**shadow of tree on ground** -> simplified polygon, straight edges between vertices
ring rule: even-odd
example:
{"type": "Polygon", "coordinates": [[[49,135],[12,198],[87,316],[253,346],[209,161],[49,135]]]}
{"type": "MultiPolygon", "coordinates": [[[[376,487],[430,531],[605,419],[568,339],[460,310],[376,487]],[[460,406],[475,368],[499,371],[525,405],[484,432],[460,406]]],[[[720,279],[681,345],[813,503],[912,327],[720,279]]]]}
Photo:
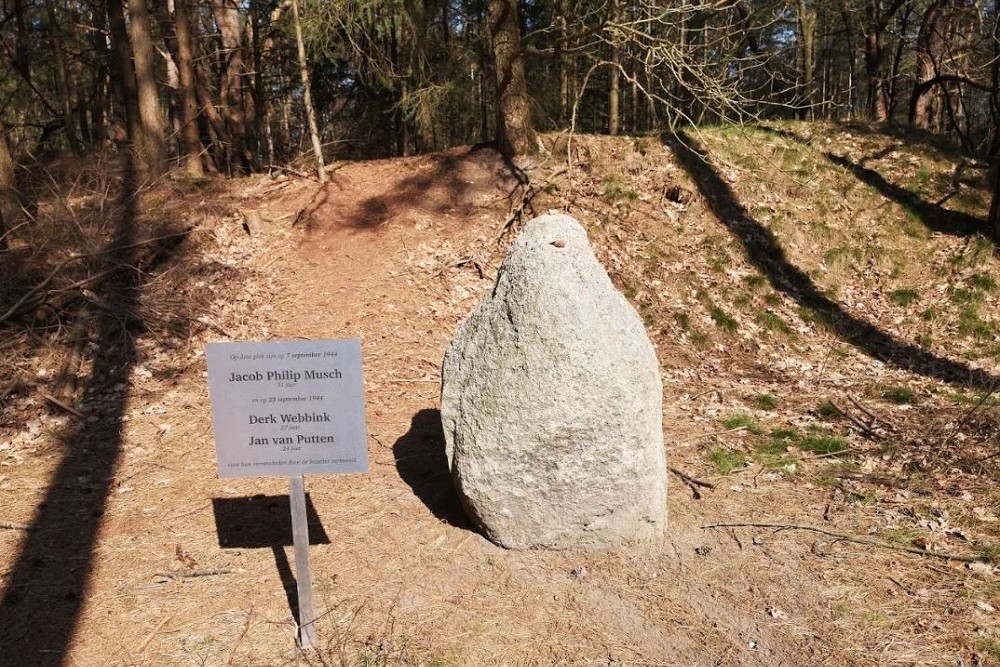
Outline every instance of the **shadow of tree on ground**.
{"type": "Polygon", "coordinates": [[[5,578],[0,605],[0,663],[44,667],[65,665],[87,591],[99,529],[122,445],[122,429],[127,397],[121,386],[127,386],[137,353],[131,331],[142,329],[139,307],[141,280],[136,264],[137,242],[137,178],[133,155],[124,153],[120,196],[117,201],[113,236],[103,257],[107,274],[91,287],[101,308],[98,347],[83,394],[92,398],[86,407],[87,416],[68,427],[61,439],[61,458],[14,563],[5,578]]]}
{"type": "MultiPolygon", "coordinates": [[[[985,221],[963,212],[949,209],[937,203],[928,202],[909,190],[888,181],[882,174],[864,165],[868,160],[879,157],[878,155],[862,159],[857,162],[830,152],[819,152],[830,162],[844,168],[862,182],[878,191],[886,198],[899,204],[917,216],[922,224],[931,231],[954,236],[972,236],[978,234],[986,235],[989,231],[985,221]]],[[[785,129],[763,126],[762,130],[803,145],[810,145],[807,139],[785,129]]]]}
{"type": "Polygon", "coordinates": [[[983,370],[973,368],[964,363],[939,356],[881,330],[874,324],[849,313],[822,293],[807,274],[789,261],[779,241],[769,229],[752,217],[726,182],[717,173],[692,137],[684,132],[664,136],[664,141],[674,153],[680,165],[689,173],[711,212],[742,244],[750,261],[767,278],[774,289],[787,295],[801,305],[817,313],[835,335],[875,359],[922,376],[981,390],[993,388],[1000,378],[983,370]]]}

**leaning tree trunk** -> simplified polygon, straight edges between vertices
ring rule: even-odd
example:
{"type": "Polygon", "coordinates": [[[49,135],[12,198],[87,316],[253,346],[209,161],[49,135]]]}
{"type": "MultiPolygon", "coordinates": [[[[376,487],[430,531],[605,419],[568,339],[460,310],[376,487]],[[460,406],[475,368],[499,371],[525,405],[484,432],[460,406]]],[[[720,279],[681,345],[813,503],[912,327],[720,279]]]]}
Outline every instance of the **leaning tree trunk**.
{"type": "Polygon", "coordinates": [[[298,8],[298,0],[291,0],[293,15],[293,20],[297,45],[300,75],[304,91],[304,102],[312,143],[314,154],[316,160],[319,181],[323,182],[327,180],[320,136],[311,94],[308,67],[298,8]]]}
{"type": "Polygon", "coordinates": [[[523,60],[520,44],[520,32],[517,5],[517,0],[489,0],[487,15],[496,75],[498,104],[497,135],[499,151],[508,159],[518,156],[538,153],[538,139],[532,124],[523,60]]]}

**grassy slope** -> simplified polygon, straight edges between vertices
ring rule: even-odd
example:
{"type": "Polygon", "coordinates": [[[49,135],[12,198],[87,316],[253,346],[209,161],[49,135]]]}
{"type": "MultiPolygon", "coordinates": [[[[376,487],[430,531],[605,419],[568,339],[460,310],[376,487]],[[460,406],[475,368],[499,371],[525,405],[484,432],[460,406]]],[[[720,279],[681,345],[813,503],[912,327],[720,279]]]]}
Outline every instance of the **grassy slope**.
{"type": "MultiPolygon", "coordinates": [[[[664,365],[668,433],[677,433],[671,459],[724,486],[782,479],[788,485],[790,506],[772,508],[771,515],[797,517],[797,489],[812,488],[829,503],[845,507],[859,531],[896,545],[996,558],[1000,544],[1000,495],[994,486],[1000,469],[1000,412],[995,391],[1000,373],[1000,312],[997,308],[1000,261],[982,223],[989,206],[987,172],[931,138],[855,125],[787,124],[761,128],[707,128],[667,146],[653,139],[580,138],[569,180],[556,192],[557,203],[587,220],[613,276],[646,320],[664,365]],[[707,421],[707,435],[690,438],[691,425],[707,421]]],[[[987,661],[1000,659],[996,625],[965,609],[936,637],[946,654],[960,646],[987,661]]],[[[930,609],[951,609],[952,595],[994,608],[1000,591],[988,565],[986,578],[956,576],[930,609]]],[[[887,601],[873,595],[867,605],[845,602],[844,624],[870,622],[901,639],[909,633],[903,617],[878,611],[887,601]]]]}

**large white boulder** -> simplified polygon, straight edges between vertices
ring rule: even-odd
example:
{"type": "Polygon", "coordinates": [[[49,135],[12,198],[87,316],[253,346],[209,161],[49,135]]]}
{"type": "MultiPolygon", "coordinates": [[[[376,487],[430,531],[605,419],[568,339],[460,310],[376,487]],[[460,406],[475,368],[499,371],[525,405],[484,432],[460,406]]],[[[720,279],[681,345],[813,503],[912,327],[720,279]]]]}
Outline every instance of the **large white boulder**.
{"type": "Polygon", "coordinates": [[[545,215],[528,223],[507,252],[493,291],[461,325],[444,357],[441,411],[449,465],[466,512],[490,539],[508,548],[606,548],[659,536],[665,527],[666,477],[662,429],[662,388],[656,355],[637,313],[614,286],[590,248],[585,230],[569,215],[545,215]]]}

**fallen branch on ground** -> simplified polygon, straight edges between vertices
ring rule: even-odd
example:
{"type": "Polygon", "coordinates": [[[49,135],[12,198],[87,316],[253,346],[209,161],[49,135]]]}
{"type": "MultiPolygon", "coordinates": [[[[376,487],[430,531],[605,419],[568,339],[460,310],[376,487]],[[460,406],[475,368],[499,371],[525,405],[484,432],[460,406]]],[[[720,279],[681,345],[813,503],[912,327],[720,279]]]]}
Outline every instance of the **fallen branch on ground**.
{"type": "MultiPolygon", "coordinates": [[[[180,232],[169,234],[121,246],[115,246],[91,253],[76,255],[58,263],[52,271],[39,283],[27,291],[4,313],[0,317],[0,323],[3,323],[19,312],[20,308],[30,299],[39,293],[61,271],[72,262],[83,259],[95,257],[124,250],[140,247],[168,239],[187,236],[195,228],[191,227],[180,232]]],[[[109,273],[121,269],[121,264],[101,273],[73,284],[86,284],[109,273]]]]}
{"type": "Polygon", "coordinates": [[[669,471],[681,478],[692,491],[694,499],[698,500],[701,498],[701,494],[696,487],[701,487],[715,490],[715,485],[693,477],[673,467],[668,467],[669,471]]]}
{"type": "Polygon", "coordinates": [[[57,407],[78,417],[82,418],[86,418],[86,415],[77,409],[60,400],[49,394],[44,394],[43,397],[49,402],[57,407]]]}
{"type": "Polygon", "coordinates": [[[747,523],[723,523],[704,525],[701,529],[732,528],[742,527],[753,528],[770,528],[776,531],[785,530],[800,530],[809,531],[829,536],[839,540],[919,555],[963,562],[985,562],[991,560],[987,557],[976,555],[958,554],[947,552],[937,552],[919,547],[890,543],[854,535],[839,533],[813,526],[797,524],[763,523],[751,522],[747,523]]]}
{"type": "Polygon", "coordinates": [[[31,529],[30,525],[12,522],[0,521],[0,529],[10,530],[27,531],[31,529]]]}
{"type": "Polygon", "coordinates": [[[157,572],[155,576],[170,579],[182,579],[209,576],[228,574],[232,572],[232,568],[224,567],[222,568],[200,569],[186,569],[174,571],[169,571],[157,572]]]}

